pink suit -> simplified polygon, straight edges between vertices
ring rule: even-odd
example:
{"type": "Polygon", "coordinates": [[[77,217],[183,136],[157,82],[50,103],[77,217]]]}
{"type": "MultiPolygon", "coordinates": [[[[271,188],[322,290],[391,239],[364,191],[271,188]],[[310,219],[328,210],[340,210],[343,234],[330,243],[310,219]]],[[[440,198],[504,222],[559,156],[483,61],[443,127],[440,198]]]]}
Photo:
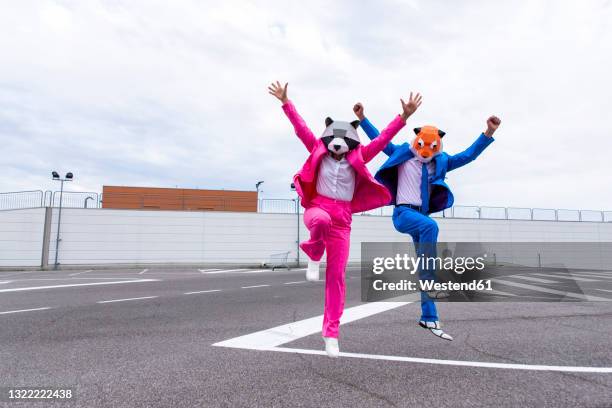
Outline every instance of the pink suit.
{"type": "Polygon", "coordinates": [[[385,148],[391,140],[406,123],[399,115],[383,130],[379,136],[367,145],[359,145],[347,153],[346,158],[355,171],[355,189],[352,202],[336,200],[317,194],[316,186],[319,167],[322,160],[329,150],[321,140],[316,138],[296,110],[293,104],[289,101],[282,108],[292,124],[297,135],[311,154],[301,169],[294,177],[295,187],[305,209],[304,222],[310,232],[311,238],[299,245],[312,260],[319,261],[326,250],[327,260],[323,336],[337,338],[340,319],[344,308],[345,290],[345,270],[349,254],[350,236],[352,213],[362,212],[386,205],[391,201],[391,195],[385,187],[376,181],[365,165],[385,148]]]}

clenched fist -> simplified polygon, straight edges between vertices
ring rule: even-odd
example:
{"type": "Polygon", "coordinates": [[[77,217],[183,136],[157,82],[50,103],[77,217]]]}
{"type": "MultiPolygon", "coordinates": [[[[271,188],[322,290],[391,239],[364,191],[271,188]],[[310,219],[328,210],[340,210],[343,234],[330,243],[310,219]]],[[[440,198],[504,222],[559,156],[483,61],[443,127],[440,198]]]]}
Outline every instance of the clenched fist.
{"type": "Polygon", "coordinates": [[[501,120],[496,116],[490,116],[487,120],[486,125],[487,123],[487,128],[485,132],[483,133],[488,137],[492,137],[494,133],[497,129],[501,123],[501,120]]]}
{"type": "Polygon", "coordinates": [[[362,104],[360,103],[356,103],[353,108],[353,110],[356,115],[360,121],[364,121],[363,120],[365,117],[364,112],[364,108],[362,104]]]}

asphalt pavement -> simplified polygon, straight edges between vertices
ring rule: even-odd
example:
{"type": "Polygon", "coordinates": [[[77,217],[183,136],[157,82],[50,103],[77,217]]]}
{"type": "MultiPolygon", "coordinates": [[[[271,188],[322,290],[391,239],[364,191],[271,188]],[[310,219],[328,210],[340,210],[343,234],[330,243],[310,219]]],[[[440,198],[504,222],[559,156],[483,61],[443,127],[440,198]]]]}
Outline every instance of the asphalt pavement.
{"type": "MultiPolygon", "coordinates": [[[[257,407],[261,406],[328,407],[434,406],[439,407],[612,407],[612,300],[612,292],[605,289],[612,279],[611,274],[588,270],[574,275],[605,300],[554,302],[439,303],[444,328],[456,338],[453,342],[442,340],[416,325],[420,306],[409,302],[361,315],[359,269],[348,269],[346,311],[354,320],[342,325],[340,343],[343,354],[338,360],[319,354],[323,348],[320,331],[312,332],[311,318],[322,315],[324,282],[304,282],[304,270],[156,268],[145,269],[38,271],[0,271],[0,387],[69,387],[76,391],[72,402],[0,402],[0,406],[159,407],[257,407]],[[238,347],[217,347],[217,343],[263,331],[261,345],[238,347]],[[270,329],[291,323],[290,335],[278,349],[263,344],[280,332],[270,329]]],[[[545,297],[560,279],[548,276],[539,281],[506,276],[504,280],[524,285],[505,285],[505,294],[528,289],[545,297]]]]}

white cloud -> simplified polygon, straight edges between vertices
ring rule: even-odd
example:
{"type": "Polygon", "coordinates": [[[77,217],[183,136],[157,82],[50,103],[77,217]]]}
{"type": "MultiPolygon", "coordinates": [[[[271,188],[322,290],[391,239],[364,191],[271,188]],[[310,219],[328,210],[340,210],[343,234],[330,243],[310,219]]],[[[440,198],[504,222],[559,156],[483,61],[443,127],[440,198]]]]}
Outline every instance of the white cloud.
{"type": "MultiPolygon", "coordinates": [[[[292,197],[287,185],[307,156],[275,100],[265,92],[268,82],[276,79],[290,81],[290,96],[317,135],[327,115],[340,119],[352,118],[351,105],[358,100],[365,103],[368,116],[381,128],[399,111],[399,99],[415,89],[424,93],[424,105],[395,141],[409,140],[412,127],[432,122],[446,131],[445,150],[455,153],[469,144],[482,129],[487,115],[497,113],[504,120],[496,141],[478,161],[448,176],[460,204],[611,209],[610,127],[607,116],[612,107],[609,96],[612,31],[607,23],[612,15],[610,2],[425,2],[310,2],[299,5],[293,2],[121,1],[33,1],[12,2],[0,16],[0,134],[3,161],[0,191],[54,188],[48,176],[52,169],[75,172],[76,180],[70,188],[97,191],[105,184],[254,189],[255,180],[265,180],[264,197],[292,197]]],[[[384,158],[380,156],[370,167],[374,171],[384,158]]]]}

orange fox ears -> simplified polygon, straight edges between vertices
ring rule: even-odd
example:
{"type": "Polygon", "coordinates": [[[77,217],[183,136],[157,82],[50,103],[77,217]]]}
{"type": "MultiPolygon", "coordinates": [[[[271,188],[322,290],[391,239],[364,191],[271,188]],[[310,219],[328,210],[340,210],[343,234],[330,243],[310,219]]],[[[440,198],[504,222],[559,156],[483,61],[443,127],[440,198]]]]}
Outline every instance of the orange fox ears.
{"type": "MultiPolygon", "coordinates": [[[[438,135],[441,139],[446,133],[444,131],[437,129],[438,135]]],[[[418,127],[413,129],[416,135],[418,135],[421,131],[422,128],[420,127],[418,127]]]]}

